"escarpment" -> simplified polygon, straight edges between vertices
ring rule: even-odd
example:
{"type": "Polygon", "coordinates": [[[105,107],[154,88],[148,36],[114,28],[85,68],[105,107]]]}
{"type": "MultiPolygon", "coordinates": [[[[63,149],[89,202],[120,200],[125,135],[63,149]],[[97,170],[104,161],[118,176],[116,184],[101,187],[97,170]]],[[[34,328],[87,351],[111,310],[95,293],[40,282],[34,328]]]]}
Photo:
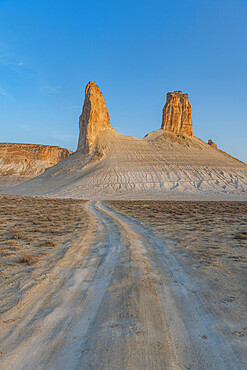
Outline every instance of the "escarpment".
{"type": "Polygon", "coordinates": [[[56,164],[69,156],[72,152],[70,150],[56,146],[33,144],[5,143],[0,143],[0,183],[7,183],[5,182],[17,183],[25,181],[41,174],[48,168],[56,164]]]}

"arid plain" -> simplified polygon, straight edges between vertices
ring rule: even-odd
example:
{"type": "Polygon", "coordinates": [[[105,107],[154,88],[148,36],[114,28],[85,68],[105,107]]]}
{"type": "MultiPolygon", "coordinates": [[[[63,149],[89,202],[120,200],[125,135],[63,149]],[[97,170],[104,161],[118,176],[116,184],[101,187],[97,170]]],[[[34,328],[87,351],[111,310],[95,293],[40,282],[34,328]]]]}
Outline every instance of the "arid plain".
{"type": "Polygon", "coordinates": [[[246,202],[107,201],[60,200],[20,197],[1,196],[0,202],[1,210],[1,330],[1,368],[30,369],[91,369],[107,368],[115,369],[243,369],[247,360],[246,353],[247,328],[246,324],[247,206],[246,202]]]}
{"type": "MultiPolygon", "coordinates": [[[[0,369],[245,369],[247,361],[247,293],[246,289],[247,245],[247,165],[218,149],[211,139],[208,144],[193,136],[191,109],[187,94],[177,91],[168,94],[163,113],[161,128],[139,139],[121,135],[110,126],[110,120],[103,97],[96,84],[90,82],[86,87],[83,111],[79,121],[80,131],[77,151],[43,172],[44,159],[42,163],[42,174],[23,183],[22,164],[14,162],[15,171],[8,187],[8,179],[5,174],[0,199],[1,228],[0,233],[0,369]]],[[[24,170],[32,166],[38,171],[39,162],[32,155],[24,170]]],[[[11,160],[5,156],[4,171],[11,168],[11,160]]]]}

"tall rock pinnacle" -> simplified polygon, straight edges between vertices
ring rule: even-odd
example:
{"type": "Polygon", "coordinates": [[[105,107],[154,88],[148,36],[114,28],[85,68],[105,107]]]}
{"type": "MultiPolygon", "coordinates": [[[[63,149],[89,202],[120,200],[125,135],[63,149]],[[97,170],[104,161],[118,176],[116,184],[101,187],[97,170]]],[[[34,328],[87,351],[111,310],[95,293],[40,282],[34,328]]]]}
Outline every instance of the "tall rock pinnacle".
{"type": "Polygon", "coordinates": [[[176,91],[167,93],[167,99],[163,111],[162,123],[161,128],[164,130],[172,132],[189,136],[193,136],[192,120],[191,113],[191,105],[188,99],[188,94],[183,94],[182,91],[176,91]]]}
{"type": "Polygon", "coordinates": [[[94,141],[98,133],[108,128],[111,128],[110,123],[110,118],[106,106],[105,101],[99,88],[95,82],[89,82],[86,87],[85,92],[85,97],[82,114],[79,119],[79,130],[80,130],[77,150],[82,150],[86,153],[90,153],[92,150],[94,141]]]}

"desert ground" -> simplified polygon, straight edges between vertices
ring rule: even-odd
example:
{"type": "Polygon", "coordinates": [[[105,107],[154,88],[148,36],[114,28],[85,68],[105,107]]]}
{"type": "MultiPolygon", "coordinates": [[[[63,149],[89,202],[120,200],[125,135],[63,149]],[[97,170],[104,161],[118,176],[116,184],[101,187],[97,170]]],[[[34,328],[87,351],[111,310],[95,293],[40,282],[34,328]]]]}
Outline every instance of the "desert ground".
{"type": "Polygon", "coordinates": [[[0,369],[245,369],[247,361],[247,312],[246,308],[247,226],[247,202],[150,201],[134,201],[54,199],[1,195],[0,200],[1,227],[0,232],[0,298],[0,369]]]}

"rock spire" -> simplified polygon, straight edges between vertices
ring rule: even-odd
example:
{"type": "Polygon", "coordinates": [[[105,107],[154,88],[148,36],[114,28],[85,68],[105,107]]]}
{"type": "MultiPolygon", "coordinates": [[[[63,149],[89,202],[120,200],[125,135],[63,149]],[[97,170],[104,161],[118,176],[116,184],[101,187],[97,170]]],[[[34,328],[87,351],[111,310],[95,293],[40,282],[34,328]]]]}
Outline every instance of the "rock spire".
{"type": "Polygon", "coordinates": [[[84,153],[90,153],[92,150],[94,141],[98,133],[108,128],[111,128],[110,123],[110,119],[103,96],[99,89],[98,85],[94,82],[89,82],[86,87],[85,92],[85,97],[82,114],[79,119],[79,137],[77,151],[82,149],[84,153]]]}
{"type": "Polygon", "coordinates": [[[188,94],[183,94],[182,91],[176,91],[167,93],[167,99],[163,111],[162,123],[161,127],[163,130],[188,136],[193,136],[192,120],[191,113],[191,105],[188,99],[188,94]]]}

